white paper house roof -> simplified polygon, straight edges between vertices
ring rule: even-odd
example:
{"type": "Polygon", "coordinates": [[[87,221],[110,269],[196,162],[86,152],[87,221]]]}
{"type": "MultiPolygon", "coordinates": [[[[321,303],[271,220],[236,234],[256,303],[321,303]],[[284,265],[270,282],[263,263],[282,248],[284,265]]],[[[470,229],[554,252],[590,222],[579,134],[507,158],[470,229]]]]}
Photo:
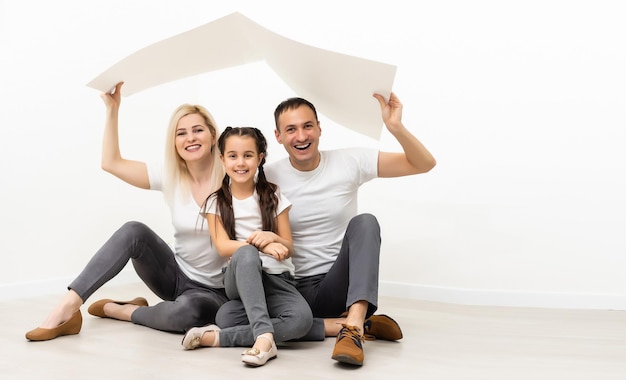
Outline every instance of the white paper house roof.
{"type": "Polygon", "coordinates": [[[297,95],[312,102],[320,113],[339,124],[376,139],[380,138],[382,123],[378,102],[371,95],[378,92],[387,98],[391,92],[396,70],[395,66],[314,47],[294,41],[272,32],[239,13],[235,12],[207,24],[150,45],[126,57],[93,79],[87,85],[102,92],[109,91],[117,82],[124,81],[124,95],[128,96],[146,89],[165,83],[200,74],[263,60],[297,95]],[[179,60],[180,56],[188,56],[191,50],[201,53],[192,59],[179,60]],[[197,48],[206,47],[206,54],[197,48]]]}

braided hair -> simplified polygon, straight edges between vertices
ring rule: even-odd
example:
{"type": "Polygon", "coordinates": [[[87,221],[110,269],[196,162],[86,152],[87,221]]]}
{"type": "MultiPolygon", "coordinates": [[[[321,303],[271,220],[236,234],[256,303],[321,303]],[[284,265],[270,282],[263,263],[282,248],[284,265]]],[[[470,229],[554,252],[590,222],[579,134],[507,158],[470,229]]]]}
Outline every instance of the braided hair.
{"type": "MultiPolygon", "coordinates": [[[[258,195],[262,222],[262,230],[277,233],[276,212],[278,205],[278,198],[276,194],[277,185],[268,181],[265,175],[263,167],[266,161],[267,153],[267,141],[263,134],[258,128],[250,127],[227,127],[221,134],[218,140],[217,144],[220,154],[224,154],[227,139],[232,136],[247,136],[253,138],[256,144],[257,154],[264,154],[260,162],[258,168],[257,180],[255,186],[256,191],[258,195]]],[[[234,213],[232,207],[232,194],[230,188],[230,178],[228,174],[225,174],[221,187],[210,196],[216,196],[217,208],[221,217],[223,225],[231,240],[236,240],[234,213]]]]}

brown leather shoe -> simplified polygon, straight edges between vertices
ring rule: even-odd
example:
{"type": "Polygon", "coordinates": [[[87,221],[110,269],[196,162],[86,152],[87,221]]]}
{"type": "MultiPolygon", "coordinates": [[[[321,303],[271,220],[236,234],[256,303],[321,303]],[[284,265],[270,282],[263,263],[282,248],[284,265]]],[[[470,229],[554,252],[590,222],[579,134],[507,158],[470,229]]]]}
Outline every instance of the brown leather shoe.
{"type": "Polygon", "coordinates": [[[74,335],[80,332],[82,325],[82,315],[79,309],[73,314],[71,318],[54,328],[48,329],[39,327],[26,333],[25,338],[31,341],[42,341],[54,339],[60,336],[67,335],[74,335]]]}
{"type": "Polygon", "coordinates": [[[95,316],[103,318],[109,318],[105,314],[103,309],[106,303],[115,303],[120,305],[131,304],[139,306],[149,306],[147,300],[142,297],[137,297],[132,300],[128,301],[115,301],[111,299],[102,299],[97,301],[90,305],[88,309],[88,313],[95,316]]]}
{"type": "Polygon", "coordinates": [[[362,348],[363,338],[356,326],[351,326],[344,324],[341,325],[343,326],[338,335],[332,355],[332,359],[336,360],[342,363],[353,365],[362,366],[364,359],[363,346],[362,348]]]}
{"type": "Polygon", "coordinates": [[[398,323],[389,316],[383,314],[381,315],[374,315],[367,319],[364,324],[364,332],[365,340],[372,340],[379,339],[393,341],[402,339],[403,335],[398,323]]]}

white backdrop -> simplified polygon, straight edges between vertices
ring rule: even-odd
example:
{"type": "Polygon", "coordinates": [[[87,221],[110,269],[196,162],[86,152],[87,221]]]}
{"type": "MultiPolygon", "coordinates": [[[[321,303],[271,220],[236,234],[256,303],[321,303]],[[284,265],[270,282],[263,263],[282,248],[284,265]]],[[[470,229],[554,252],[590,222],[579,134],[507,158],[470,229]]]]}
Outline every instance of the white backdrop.
{"type": "MultiPolygon", "coordinates": [[[[404,103],[404,123],[434,153],[439,165],[429,174],[399,179],[377,179],[363,187],[359,208],[377,215],[382,225],[381,294],[456,303],[626,309],[625,243],[626,187],[626,69],[626,12],[620,1],[393,1],[242,1],[222,2],[157,0],[90,2],[76,0],[48,1],[0,0],[0,118],[2,125],[0,164],[2,169],[0,299],[52,292],[58,295],[111,233],[127,220],[143,220],[168,240],[172,233],[167,209],[160,194],[133,188],[99,169],[104,109],[98,93],[85,84],[120,59],[145,46],[238,11],[267,28],[286,37],[310,45],[399,66],[393,89],[404,103]]],[[[122,153],[131,159],[152,160],[162,157],[164,132],[171,111],[182,102],[200,103],[210,108],[221,128],[227,125],[255,125],[272,137],[274,107],[286,97],[296,95],[262,62],[166,84],[123,99],[120,132],[122,153]]],[[[322,116],[322,148],[356,145],[380,146],[384,151],[400,149],[387,132],[376,142],[334,124],[322,116]]],[[[272,140],[269,160],[284,156],[283,150],[272,140]]],[[[134,273],[128,267],[120,278],[134,282],[134,273]]]]}

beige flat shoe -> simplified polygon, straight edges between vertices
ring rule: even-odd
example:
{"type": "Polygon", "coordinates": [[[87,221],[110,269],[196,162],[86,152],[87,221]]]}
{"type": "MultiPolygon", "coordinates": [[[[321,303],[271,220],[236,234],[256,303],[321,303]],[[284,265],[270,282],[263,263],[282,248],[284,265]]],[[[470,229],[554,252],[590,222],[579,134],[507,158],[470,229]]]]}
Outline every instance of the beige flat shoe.
{"type": "Polygon", "coordinates": [[[252,348],[248,349],[242,353],[242,362],[248,365],[256,367],[263,366],[268,361],[277,358],[277,348],[273,339],[261,335],[256,339],[262,338],[267,340],[271,342],[271,349],[267,352],[261,351],[256,348],[252,348]]]}
{"type": "MultiPolygon", "coordinates": [[[[183,338],[181,343],[185,350],[191,350],[201,346],[201,339],[205,332],[212,331],[216,332],[221,331],[219,327],[213,324],[205,326],[201,327],[195,327],[188,330],[183,338]]],[[[218,339],[217,333],[214,339],[213,347],[218,339]]]]}

